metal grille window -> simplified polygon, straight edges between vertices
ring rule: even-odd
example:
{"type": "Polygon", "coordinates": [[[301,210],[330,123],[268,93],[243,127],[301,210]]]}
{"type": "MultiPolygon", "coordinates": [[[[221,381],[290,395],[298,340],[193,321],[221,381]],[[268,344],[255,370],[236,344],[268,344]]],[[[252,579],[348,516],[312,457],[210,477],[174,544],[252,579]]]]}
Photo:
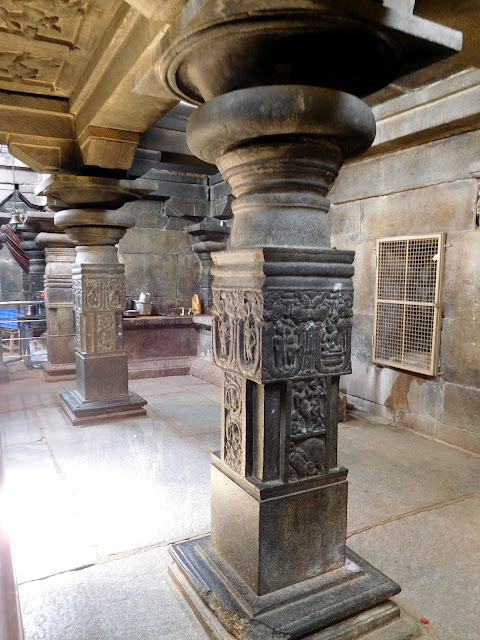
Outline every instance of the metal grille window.
{"type": "Polygon", "coordinates": [[[440,336],[445,234],[441,233],[432,235],[388,238],[377,240],[377,259],[373,348],[373,362],[413,371],[433,376],[438,374],[439,340],[440,336]]]}

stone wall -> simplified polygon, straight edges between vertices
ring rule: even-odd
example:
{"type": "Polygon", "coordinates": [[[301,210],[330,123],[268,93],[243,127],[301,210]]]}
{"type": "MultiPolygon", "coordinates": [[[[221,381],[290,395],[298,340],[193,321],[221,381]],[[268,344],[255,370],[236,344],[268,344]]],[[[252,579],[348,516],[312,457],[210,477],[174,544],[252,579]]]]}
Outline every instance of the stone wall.
{"type": "Polygon", "coordinates": [[[478,275],[480,268],[480,234],[477,217],[478,182],[471,169],[480,157],[480,131],[474,131],[397,152],[349,164],[342,170],[332,197],[333,205],[329,216],[332,233],[332,247],[355,250],[355,278],[354,325],[352,351],[353,374],[341,380],[354,406],[367,410],[388,422],[405,427],[455,446],[480,454],[480,296],[478,275]],[[444,300],[442,325],[440,375],[434,378],[403,372],[392,368],[373,365],[371,360],[373,323],[376,239],[384,237],[427,233],[447,232],[444,300]]]}
{"type": "Polygon", "coordinates": [[[0,253],[0,301],[16,300],[20,300],[23,298],[22,291],[22,268],[17,264],[6,246],[4,246],[0,253]]]}
{"type": "Polygon", "coordinates": [[[199,290],[198,278],[199,264],[197,256],[192,250],[193,239],[186,232],[173,226],[178,227],[180,222],[188,225],[187,221],[167,217],[165,213],[165,202],[158,200],[142,200],[125,205],[124,209],[136,216],[136,226],[128,231],[119,244],[119,260],[125,264],[127,298],[137,298],[140,291],[148,291],[152,296],[153,312],[157,314],[166,313],[181,306],[190,307],[192,295],[199,290]]]}

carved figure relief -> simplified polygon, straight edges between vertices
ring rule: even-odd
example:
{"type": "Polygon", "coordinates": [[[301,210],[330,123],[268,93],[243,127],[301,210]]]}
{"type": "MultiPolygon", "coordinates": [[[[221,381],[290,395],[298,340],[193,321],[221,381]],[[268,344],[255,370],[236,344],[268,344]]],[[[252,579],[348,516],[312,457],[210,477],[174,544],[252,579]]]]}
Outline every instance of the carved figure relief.
{"type": "Polygon", "coordinates": [[[267,291],[264,296],[264,307],[263,314],[265,323],[263,332],[264,346],[264,366],[268,370],[263,379],[289,378],[320,373],[333,374],[348,370],[350,359],[351,322],[353,301],[353,293],[338,291],[293,291],[279,292],[267,291]]]}
{"type": "Polygon", "coordinates": [[[81,310],[85,312],[92,311],[122,311],[126,305],[124,283],[123,279],[113,278],[83,278],[83,305],[81,310]]]}
{"type": "Polygon", "coordinates": [[[306,381],[300,381],[292,383],[292,400],[291,437],[303,437],[325,432],[326,424],[326,381],[322,378],[314,378],[306,381]]]}
{"type": "Polygon", "coordinates": [[[242,381],[236,376],[226,372],[224,384],[224,433],[223,460],[231,469],[237,473],[242,473],[243,448],[242,439],[242,381]]]}
{"type": "Polygon", "coordinates": [[[34,56],[30,54],[17,51],[0,51],[0,78],[14,82],[34,82],[44,84],[54,84],[63,63],[61,59],[34,56]]]}
{"type": "Polygon", "coordinates": [[[292,404],[289,449],[289,480],[294,481],[324,474],[326,465],[325,452],[325,444],[326,424],[328,413],[327,390],[327,383],[325,378],[313,378],[292,383],[292,404]]]}
{"type": "Polygon", "coordinates": [[[325,473],[325,442],[323,438],[311,438],[298,443],[290,442],[289,457],[289,481],[295,481],[321,475],[325,473]]]}
{"type": "Polygon", "coordinates": [[[350,357],[351,323],[353,300],[353,291],[275,291],[269,290],[264,293],[251,291],[213,289],[214,308],[213,341],[215,364],[227,370],[235,370],[255,380],[289,379],[317,375],[336,375],[350,371],[350,357]]]}
{"type": "Polygon", "coordinates": [[[115,338],[115,317],[113,313],[102,313],[97,315],[95,320],[96,326],[96,353],[103,353],[114,352],[116,347],[115,338]]]}
{"type": "Polygon", "coordinates": [[[223,367],[236,369],[248,377],[255,375],[260,365],[261,351],[261,311],[262,307],[261,294],[257,292],[234,290],[213,290],[213,297],[214,304],[213,343],[214,356],[216,363],[223,367]]]}
{"type": "Polygon", "coordinates": [[[86,14],[89,8],[89,3],[84,0],[2,0],[0,8],[0,30],[23,37],[28,40],[36,39],[46,41],[74,44],[72,40],[72,26],[76,29],[78,21],[86,14]]]}

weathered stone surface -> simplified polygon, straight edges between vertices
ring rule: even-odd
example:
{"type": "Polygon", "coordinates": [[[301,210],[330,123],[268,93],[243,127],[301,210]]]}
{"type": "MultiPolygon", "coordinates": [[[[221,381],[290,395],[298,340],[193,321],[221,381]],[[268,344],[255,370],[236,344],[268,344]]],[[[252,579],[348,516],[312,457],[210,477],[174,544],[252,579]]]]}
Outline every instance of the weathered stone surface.
{"type": "Polygon", "coordinates": [[[402,602],[417,618],[424,617],[430,621],[428,626],[438,640],[477,640],[480,617],[477,605],[478,597],[477,588],[472,589],[468,573],[474,560],[474,574],[478,576],[477,558],[480,552],[478,537],[475,532],[478,526],[479,499],[477,495],[462,498],[455,504],[447,504],[437,509],[426,509],[408,518],[404,518],[349,537],[349,546],[354,549],[405,586],[402,590],[402,602]],[[453,576],[458,585],[453,592],[447,585],[453,576]]]}
{"type": "Polygon", "coordinates": [[[121,255],[125,266],[126,293],[129,298],[138,299],[138,296],[141,291],[147,291],[154,297],[175,297],[175,288],[172,292],[172,286],[176,288],[176,283],[178,271],[177,264],[177,256],[172,254],[152,254],[133,253],[121,255]]]}
{"type": "Polygon", "coordinates": [[[480,435],[476,432],[461,428],[445,424],[441,422],[437,422],[435,428],[435,437],[441,441],[447,443],[478,455],[480,455],[480,435]]]}
{"type": "MultiPolygon", "coordinates": [[[[443,309],[444,317],[467,323],[480,322],[480,297],[478,293],[478,287],[477,278],[480,267],[480,231],[476,229],[471,231],[460,233],[448,233],[445,262],[444,299],[443,309]]],[[[478,330],[470,335],[478,337],[478,330]]],[[[472,213],[475,215],[475,206],[472,213]]]]}
{"type": "Polygon", "coordinates": [[[165,213],[165,204],[163,200],[140,200],[123,205],[122,210],[125,210],[135,216],[135,230],[146,228],[153,229],[163,229],[167,220],[165,213]]]}
{"type": "MultiPolygon", "coordinates": [[[[346,564],[339,569],[315,577],[277,592],[260,596],[246,585],[216,551],[208,535],[196,540],[172,546],[171,553],[177,565],[171,568],[171,575],[197,611],[202,615],[201,601],[209,607],[217,603],[214,610],[224,630],[214,637],[229,639],[231,633],[242,640],[265,640],[276,637],[292,639],[300,635],[313,640],[318,634],[305,635],[306,632],[328,628],[332,638],[342,638],[341,633],[334,635],[335,624],[347,620],[357,613],[374,605],[387,594],[393,595],[400,589],[396,584],[348,549],[346,564]]],[[[387,624],[398,617],[399,612],[395,604],[389,602],[384,605],[384,617],[379,621],[378,626],[387,624]]],[[[357,629],[357,636],[376,628],[376,624],[370,625],[367,619],[357,629]]]]}
{"type": "Polygon", "coordinates": [[[121,254],[139,253],[139,246],[142,250],[141,253],[146,254],[175,254],[185,252],[190,249],[192,242],[188,235],[174,231],[145,229],[140,228],[126,234],[119,244],[119,250],[121,254]]]}
{"type": "Polygon", "coordinates": [[[362,202],[363,215],[362,230],[368,238],[374,239],[399,235],[409,235],[427,233],[433,230],[446,232],[464,230],[473,230],[475,223],[476,202],[478,187],[476,180],[470,179],[439,185],[421,188],[368,199],[362,202]]]}
{"type": "Polygon", "coordinates": [[[480,150],[480,131],[473,131],[467,133],[447,138],[409,149],[355,162],[345,166],[340,173],[331,197],[334,204],[421,188],[426,186],[464,180],[469,174],[469,166],[478,161],[480,150]],[[427,156],[428,162],[424,161],[427,156]]]}
{"type": "Polygon", "coordinates": [[[445,383],[444,388],[442,410],[438,420],[443,424],[453,426],[465,430],[473,432],[480,436],[480,389],[462,385],[445,383]]]}
{"type": "Polygon", "coordinates": [[[86,640],[96,640],[105,637],[121,640],[158,640],[178,640],[182,638],[194,640],[207,640],[207,636],[184,600],[166,576],[169,557],[167,548],[157,548],[122,559],[75,572],[62,574],[37,583],[33,582],[20,588],[23,618],[27,639],[44,634],[48,638],[63,640],[74,637],[86,640]]]}
{"type": "Polygon", "coordinates": [[[471,320],[472,310],[454,319],[445,318],[442,323],[441,366],[446,382],[459,384],[480,389],[480,318],[471,320]],[[464,318],[468,313],[469,319],[464,318]]]}
{"type": "Polygon", "coordinates": [[[337,239],[341,240],[341,248],[347,248],[346,243],[353,242],[361,236],[361,223],[363,216],[361,200],[352,202],[340,202],[332,205],[329,212],[328,219],[332,243],[335,248],[337,239]]]}

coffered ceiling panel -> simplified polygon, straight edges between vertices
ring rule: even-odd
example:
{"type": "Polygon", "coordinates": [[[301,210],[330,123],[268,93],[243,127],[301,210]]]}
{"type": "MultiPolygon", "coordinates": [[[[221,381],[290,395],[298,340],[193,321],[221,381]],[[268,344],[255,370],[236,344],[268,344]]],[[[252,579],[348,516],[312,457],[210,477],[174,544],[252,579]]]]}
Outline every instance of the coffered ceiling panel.
{"type": "Polygon", "coordinates": [[[102,0],[0,0],[0,89],[62,97],[69,97],[94,52],[102,35],[118,8],[122,4],[122,0],[110,0],[106,2],[102,0]]]}

